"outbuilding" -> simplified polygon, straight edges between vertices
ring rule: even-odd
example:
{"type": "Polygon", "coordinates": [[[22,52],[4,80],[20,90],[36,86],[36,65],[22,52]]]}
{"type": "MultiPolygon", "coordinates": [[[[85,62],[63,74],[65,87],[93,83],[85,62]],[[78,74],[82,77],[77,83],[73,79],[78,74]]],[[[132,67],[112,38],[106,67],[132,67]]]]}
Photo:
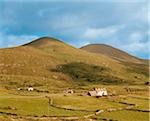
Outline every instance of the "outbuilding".
{"type": "Polygon", "coordinates": [[[35,89],[32,87],[28,87],[27,90],[29,91],[33,91],[35,89]]]}

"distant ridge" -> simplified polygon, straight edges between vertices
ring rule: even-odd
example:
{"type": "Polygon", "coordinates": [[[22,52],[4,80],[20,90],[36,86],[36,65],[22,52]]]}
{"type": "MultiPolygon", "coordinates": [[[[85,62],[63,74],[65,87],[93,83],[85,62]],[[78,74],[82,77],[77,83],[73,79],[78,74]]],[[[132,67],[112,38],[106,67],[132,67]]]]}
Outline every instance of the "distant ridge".
{"type": "Polygon", "coordinates": [[[129,62],[140,63],[147,64],[148,62],[147,60],[141,59],[129,54],[128,53],[121,50],[113,47],[109,45],[103,44],[90,44],[85,46],[84,46],[80,48],[80,49],[90,52],[100,54],[104,54],[102,55],[108,56],[121,61],[125,61],[129,62]]]}
{"type": "Polygon", "coordinates": [[[53,42],[58,42],[62,43],[63,42],[55,38],[51,37],[41,37],[41,38],[34,40],[28,43],[23,45],[24,46],[30,46],[39,47],[49,45],[53,42]]]}

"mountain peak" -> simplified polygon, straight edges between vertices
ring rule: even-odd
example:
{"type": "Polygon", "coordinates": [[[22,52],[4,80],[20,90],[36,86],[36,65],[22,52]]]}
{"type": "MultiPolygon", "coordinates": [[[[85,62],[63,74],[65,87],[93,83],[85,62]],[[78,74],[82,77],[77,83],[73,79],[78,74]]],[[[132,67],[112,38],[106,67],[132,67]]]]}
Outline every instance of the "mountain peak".
{"type": "Polygon", "coordinates": [[[38,39],[32,41],[28,43],[23,45],[23,46],[27,46],[40,47],[50,45],[55,42],[55,43],[59,43],[63,42],[59,40],[52,37],[50,37],[44,36],[46,37],[42,37],[38,39]]]}

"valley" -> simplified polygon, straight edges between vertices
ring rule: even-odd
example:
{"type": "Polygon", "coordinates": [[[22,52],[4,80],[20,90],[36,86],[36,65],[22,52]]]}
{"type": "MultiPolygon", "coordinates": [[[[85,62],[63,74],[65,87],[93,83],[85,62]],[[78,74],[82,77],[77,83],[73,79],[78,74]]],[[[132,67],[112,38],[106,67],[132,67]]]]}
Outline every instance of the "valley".
{"type": "MultiPolygon", "coordinates": [[[[107,48],[107,53],[101,51],[95,52],[86,50],[82,48],[80,49],[71,46],[57,39],[48,37],[43,37],[21,46],[10,48],[0,49],[0,116],[0,120],[5,121],[71,121],[128,121],[126,120],[135,121],[147,121],[149,118],[149,82],[149,60],[143,60],[133,56],[131,56],[123,52],[111,47],[107,48]],[[93,90],[93,88],[106,88],[109,96],[96,98],[88,95],[88,91],[93,90]],[[69,89],[73,90],[73,93],[67,93],[63,91],[69,89]],[[27,90],[30,86],[34,89],[31,91],[27,90]],[[109,54],[113,51],[113,53],[109,54]]],[[[104,49],[106,46],[101,45],[104,49]]]]}

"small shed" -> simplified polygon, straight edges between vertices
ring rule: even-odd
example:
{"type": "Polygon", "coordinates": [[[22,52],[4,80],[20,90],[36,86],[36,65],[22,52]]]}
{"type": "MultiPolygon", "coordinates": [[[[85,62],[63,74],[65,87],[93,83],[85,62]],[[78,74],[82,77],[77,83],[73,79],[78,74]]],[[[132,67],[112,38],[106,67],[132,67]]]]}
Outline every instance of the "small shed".
{"type": "Polygon", "coordinates": [[[32,87],[28,87],[27,90],[29,91],[33,91],[35,89],[32,87]]]}

